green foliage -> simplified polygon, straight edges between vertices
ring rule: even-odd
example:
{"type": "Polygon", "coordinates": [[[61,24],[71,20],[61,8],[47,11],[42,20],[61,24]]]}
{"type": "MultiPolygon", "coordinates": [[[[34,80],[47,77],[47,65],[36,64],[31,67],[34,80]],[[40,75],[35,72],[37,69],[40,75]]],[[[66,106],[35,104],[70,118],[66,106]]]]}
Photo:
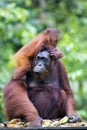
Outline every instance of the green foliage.
{"type": "Polygon", "coordinates": [[[84,119],[82,120],[87,120],[87,109],[86,105],[87,101],[87,95],[86,97],[87,92],[86,90],[86,92],[82,92],[78,94],[78,93],[75,95],[77,107],[77,111],[79,115],[82,115],[80,116],[84,119]]]}
{"type": "Polygon", "coordinates": [[[61,49],[64,53],[64,57],[62,59],[64,62],[66,66],[68,73],[69,78],[71,82],[72,88],[72,89],[75,94],[75,98],[79,114],[82,115],[83,118],[87,120],[86,104],[87,100],[86,96],[87,90],[84,85],[83,83],[87,80],[87,45],[87,38],[86,34],[87,30],[87,4],[86,0],[77,0],[79,1],[73,0],[33,0],[35,1],[29,0],[3,0],[1,1],[0,2],[0,89],[1,87],[0,94],[0,121],[4,121],[4,117],[2,109],[3,109],[2,92],[1,92],[5,85],[10,79],[14,69],[13,60],[14,62],[13,56],[15,52],[25,44],[29,42],[36,34],[42,31],[47,27],[55,27],[59,29],[61,31],[60,40],[57,48],[61,49]],[[75,81],[79,84],[73,84],[72,82],[76,82],[75,81]],[[77,89],[77,91],[74,90],[77,89]]]}
{"type": "Polygon", "coordinates": [[[2,90],[0,88],[0,122],[1,122],[5,121],[5,117],[3,109],[3,102],[2,98],[3,94],[2,96],[2,90]]]}

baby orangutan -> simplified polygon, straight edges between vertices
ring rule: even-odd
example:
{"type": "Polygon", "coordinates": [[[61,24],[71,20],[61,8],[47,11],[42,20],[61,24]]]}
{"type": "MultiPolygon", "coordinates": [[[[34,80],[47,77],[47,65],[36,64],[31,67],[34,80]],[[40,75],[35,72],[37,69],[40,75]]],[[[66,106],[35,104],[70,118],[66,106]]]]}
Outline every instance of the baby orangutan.
{"type": "Polygon", "coordinates": [[[36,51],[42,47],[43,46],[49,46],[50,55],[55,59],[60,58],[63,56],[63,53],[60,51],[56,49],[57,42],[59,37],[59,31],[57,29],[51,28],[46,29],[44,32],[41,33],[37,36],[29,43],[22,47],[14,56],[15,60],[15,64],[17,68],[13,74],[13,79],[20,79],[27,71],[31,70],[31,60],[33,57],[36,51]]]}

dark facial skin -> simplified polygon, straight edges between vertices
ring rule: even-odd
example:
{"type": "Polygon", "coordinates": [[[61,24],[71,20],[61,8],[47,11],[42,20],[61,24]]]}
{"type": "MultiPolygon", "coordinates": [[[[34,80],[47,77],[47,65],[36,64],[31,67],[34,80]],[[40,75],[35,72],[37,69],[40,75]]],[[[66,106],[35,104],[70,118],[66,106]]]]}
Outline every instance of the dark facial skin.
{"type": "Polygon", "coordinates": [[[48,72],[51,61],[51,60],[49,52],[45,51],[40,52],[37,56],[36,56],[34,69],[33,70],[35,78],[41,81],[42,81],[46,78],[44,77],[48,77],[47,76],[49,72],[48,72]]]}

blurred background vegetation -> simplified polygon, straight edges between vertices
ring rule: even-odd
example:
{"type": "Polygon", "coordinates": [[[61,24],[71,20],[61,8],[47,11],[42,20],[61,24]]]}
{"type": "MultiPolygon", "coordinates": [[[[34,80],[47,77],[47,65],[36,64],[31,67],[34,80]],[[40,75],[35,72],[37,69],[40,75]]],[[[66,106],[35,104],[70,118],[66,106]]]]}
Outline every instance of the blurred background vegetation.
{"type": "Polygon", "coordinates": [[[40,32],[47,28],[48,27],[55,27],[61,31],[60,39],[59,44],[57,48],[58,48],[64,52],[64,56],[62,59],[65,63],[69,78],[71,86],[75,96],[75,98],[77,109],[77,113],[85,120],[87,120],[87,67],[87,1],[85,0],[0,0],[0,122],[2,122],[6,120],[4,115],[3,106],[3,101],[2,97],[3,97],[2,91],[4,87],[9,81],[14,70],[13,61],[13,56],[15,52],[19,49],[25,44],[26,44],[40,32]]]}

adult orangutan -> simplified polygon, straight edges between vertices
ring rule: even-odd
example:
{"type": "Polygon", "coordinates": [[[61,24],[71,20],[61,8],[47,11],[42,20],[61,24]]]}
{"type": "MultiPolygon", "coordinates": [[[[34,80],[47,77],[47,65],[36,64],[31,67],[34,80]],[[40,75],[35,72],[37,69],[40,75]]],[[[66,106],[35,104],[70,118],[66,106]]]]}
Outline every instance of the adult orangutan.
{"type": "MultiPolygon", "coordinates": [[[[20,76],[22,76],[29,70],[31,70],[31,62],[30,62],[33,57],[36,50],[41,47],[46,45],[49,46],[49,44],[51,48],[54,48],[56,47],[59,36],[59,31],[57,29],[51,28],[46,29],[44,32],[41,33],[37,36],[29,43],[22,47],[14,56],[15,60],[15,64],[17,68],[13,75],[13,79],[18,79],[22,77],[20,76]]],[[[58,58],[63,56],[63,53],[61,51],[57,51],[57,49],[52,49],[54,50],[50,49],[53,51],[49,53],[53,54],[51,55],[54,55],[54,58],[58,58]]]]}
{"type": "Polygon", "coordinates": [[[22,79],[17,80],[12,79],[6,86],[4,90],[4,100],[6,112],[8,120],[10,120],[14,118],[20,118],[30,122],[30,125],[33,126],[41,126],[41,123],[42,119],[54,119],[65,116],[66,115],[67,116],[74,117],[69,121],[74,122],[80,121],[80,117],[76,114],[75,104],[72,91],[71,90],[68,79],[66,70],[64,65],[63,62],[58,59],[53,60],[50,55],[49,50],[48,48],[42,48],[39,52],[35,54],[32,65],[32,69],[26,73],[26,80],[23,81],[22,79]]]}

